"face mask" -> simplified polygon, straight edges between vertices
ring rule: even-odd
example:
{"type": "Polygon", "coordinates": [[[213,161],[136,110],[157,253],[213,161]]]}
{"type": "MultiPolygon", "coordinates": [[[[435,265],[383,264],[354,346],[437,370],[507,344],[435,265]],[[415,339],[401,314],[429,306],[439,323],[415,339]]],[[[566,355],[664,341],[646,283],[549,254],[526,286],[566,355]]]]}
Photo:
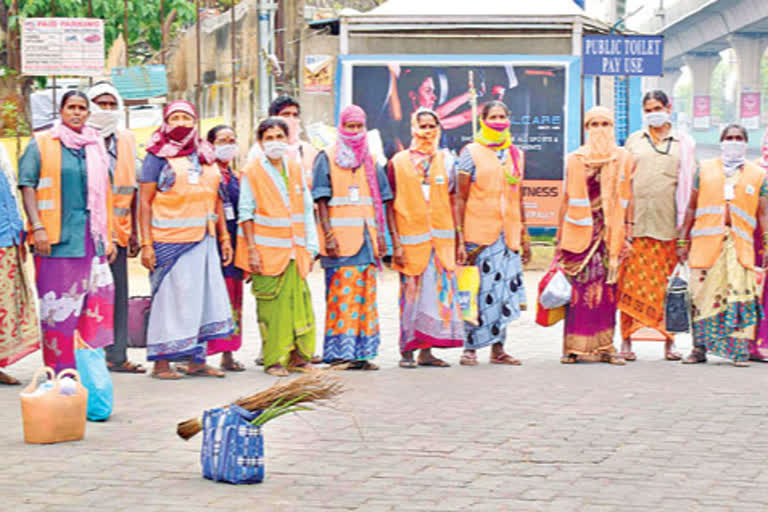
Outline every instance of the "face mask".
{"type": "Polygon", "coordinates": [[[117,130],[120,112],[116,110],[94,110],[89,117],[87,124],[100,132],[101,136],[105,138],[109,137],[114,134],[117,130]]]}
{"type": "Polygon", "coordinates": [[[721,141],[721,151],[723,160],[730,161],[744,159],[746,154],[747,145],[745,141],[721,141]]]}
{"type": "Polygon", "coordinates": [[[193,127],[178,126],[171,129],[168,133],[168,138],[177,142],[183,141],[195,128],[193,127]]]}
{"type": "Polygon", "coordinates": [[[670,116],[668,112],[664,111],[659,111],[657,112],[652,112],[644,114],[645,121],[648,126],[655,127],[661,127],[669,122],[670,116]]]}
{"type": "Polygon", "coordinates": [[[239,147],[235,144],[227,144],[225,145],[220,145],[215,147],[215,156],[218,161],[225,163],[227,163],[234,159],[236,155],[239,147]]]}
{"type": "Polygon", "coordinates": [[[264,153],[268,158],[276,160],[284,156],[288,148],[288,144],[283,141],[270,141],[262,143],[264,153]]]}
{"type": "Polygon", "coordinates": [[[503,121],[501,122],[485,122],[486,126],[487,126],[493,130],[499,132],[505,131],[506,129],[510,127],[510,122],[508,121],[503,121]]]}

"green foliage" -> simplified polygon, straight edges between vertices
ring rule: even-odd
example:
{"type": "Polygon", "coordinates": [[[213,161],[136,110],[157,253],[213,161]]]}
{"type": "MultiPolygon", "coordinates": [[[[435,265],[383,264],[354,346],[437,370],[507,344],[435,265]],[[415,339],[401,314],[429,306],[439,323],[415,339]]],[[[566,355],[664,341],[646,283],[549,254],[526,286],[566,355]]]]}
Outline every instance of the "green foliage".
{"type": "Polygon", "coordinates": [[[15,102],[7,100],[0,104],[0,117],[7,121],[5,122],[11,121],[11,123],[3,129],[3,136],[8,137],[25,136],[30,134],[29,125],[23,114],[19,111],[18,106],[15,102]]]}
{"type": "MultiPolygon", "coordinates": [[[[128,42],[132,52],[137,54],[136,49],[158,51],[162,44],[162,21],[160,17],[160,0],[128,0],[128,42]]],[[[110,48],[113,42],[124,29],[124,3],[120,0],[92,0],[93,17],[105,19],[105,48],[110,48]]],[[[195,21],[195,4],[186,0],[164,0],[164,9],[166,17],[174,8],[178,12],[171,29],[171,38],[176,30],[195,21]]],[[[51,0],[19,0],[19,16],[11,16],[8,23],[10,30],[18,27],[18,17],[51,17],[51,0]]],[[[56,16],[63,17],[88,17],[88,0],[55,0],[56,16]]],[[[12,0],[2,0],[10,7],[12,0]]]]}

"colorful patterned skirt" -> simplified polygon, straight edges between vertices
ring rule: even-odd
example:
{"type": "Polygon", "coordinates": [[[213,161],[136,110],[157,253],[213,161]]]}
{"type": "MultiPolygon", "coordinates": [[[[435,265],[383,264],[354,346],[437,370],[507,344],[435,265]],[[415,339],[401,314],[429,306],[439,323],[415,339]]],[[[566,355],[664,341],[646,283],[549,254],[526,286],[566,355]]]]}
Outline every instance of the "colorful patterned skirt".
{"type": "Polygon", "coordinates": [[[57,373],[66,368],[75,368],[75,331],[85,343],[92,348],[102,348],[113,344],[114,287],[112,275],[106,256],[97,256],[88,226],[86,226],[85,253],[84,257],[60,258],[35,256],[37,290],[40,300],[40,316],[43,339],[43,353],[45,365],[53,368],[57,373]]]}
{"type": "Polygon", "coordinates": [[[628,339],[637,331],[645,327],[653,328],[671,341],[675,338],[665,330],[664,315],[664,301],[669,277],[673,271],[677,261],[675,241],[663,241],[648,237],[641,237],[634,240],[631,253],[622,266],[618,285],[619,295],[618,307],[621,312],[621,339],[628,339]]]}
{"type": "Polygon", "coordinates": [[[308,361],[312,358],[315,346],[315,324],[310,291],[307,281],[301,277],[293,259],[284,272],[278,276],[252,275],[252,292],[257,301],[257,314],[263,346],[264,369],[268,369],[278,363],[285,367],[289,365],[292,352],[296,351],[302,358],[308,361]]]}
{"type": "Polygon", "coordinates": [[[376,300],[376,266],[372,264],[355,266],[345,266],[325,269],[326,295],[326,316],[323,360],[327,363],[338,361],[358,361],[374,359],[377,355],[380,341],[379,321],[376,300]]]}
{"type": "Polygon", "coordinates": [[[233,331],[229,337],[216,338],[207,342],[207,355],[212,355],[224,352],[233,352],[239,350],[242,345],[242,315],[243,293],[243,281],[242,277],[226,277],[225,275],[224,279],[232,309],[233,331]]]}
{"type": "Polygon", "coordinates": [[[205,362],[207,353],[207,342],[212,339],[227,337],[233,333],[232,310],[223,276],[216,240],[209,235],[199,242],[190,244],[155,244],[156,270],[150,277],[153,293],[147,331],[147,357],[149,361],[161,360],[205,362]]]}
{"type": "Polygon", "coordinates": [[[0,368],[6,367],[34,352],[40,348],[40,335],[37,315],[33,293],[25,274],[20,252],[18,246],[0,248],[0,368]]]}
{"type": "Polygon", "coordinates": [[[761,314],[761,307],[755,272],[745,268],[739,263],[732,235],[729,231],[725,238],[721,252],[715,264],[709,269],[692,269],[690,284],[693,307],[693,334],[695,346],[705,347],[710,354],[738,361],[745,361],[749,359],[749,343],[755,337],[756,325],[761,314]]]}
{"type": "MultiPolygon", "coordinates": [[[[495,243],[482,249],[475,260],[475,265],[478,267],[481,281],[477,298],[478,306],[479,325],[465,324],[466,336],[465,349],[479,349],[497,343],[503,344],[506,339],[508,323],[519,318],[521,314],[521,310],[527,302],[523,279],[522,261],[519,254],[507,247],[502,233],[495,243]]],[[[477,249],[477,245],[467,243],[468,254],[477,249]]]]}
{"type": "Polygon", "coordinates": [[[464,339],[464,327],[456,297],[457,285],[455,273],[444,269],[433,253],[426,270],[420,276],[410,276],[400,273],[400,353],[420,349],[462,347],[464,339]]]}

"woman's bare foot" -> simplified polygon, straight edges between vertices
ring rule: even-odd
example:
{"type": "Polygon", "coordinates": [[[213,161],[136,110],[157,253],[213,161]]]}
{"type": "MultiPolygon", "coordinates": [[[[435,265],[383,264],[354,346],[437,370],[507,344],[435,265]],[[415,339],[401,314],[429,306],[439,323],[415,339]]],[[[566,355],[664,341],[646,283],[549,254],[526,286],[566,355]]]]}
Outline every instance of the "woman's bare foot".
{"type": "Polygon", "coordinates": [[[226,351],[222,353],[220,368],[225,371],[234,372],[240,372],[245,371],[244,365],[234,359],[232,351],[226,351]]]}
{"type": "Polygon", "coordinates": [[[178,380],[183,378],[183,374],[175,371],[170,367],[170,362],[167,360],[158,360],[154,363],[153,372],[149,375],[153,378],[161,380],[178,380]]]}

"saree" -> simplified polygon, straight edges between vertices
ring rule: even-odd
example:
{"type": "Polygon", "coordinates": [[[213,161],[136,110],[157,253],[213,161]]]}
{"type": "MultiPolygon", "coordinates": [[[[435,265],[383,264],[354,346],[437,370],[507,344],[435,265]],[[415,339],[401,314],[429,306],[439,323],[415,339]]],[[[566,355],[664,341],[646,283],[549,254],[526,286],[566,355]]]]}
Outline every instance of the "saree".
{"type": "Polygon", "coordinates": [[[690,283],[693,308],[693,336],[695,345],[705,347],[709,354],[731,359],[735,362],[748,360],[750,340],[754,339],[758,321],[762,313],[755,272],[745,268],[739,263],[732,232],[726,226],[726,235],[719,258],[710,269],[692,269],[690,283]]]}
{"type": "MultiPolygon", "coordinates": [[[[762,298],[761,304],[763,313],[760,318],[756,328],[756,335],[749,343],[749,355],[752,360],[768,360],[768,319],[765,314],[768,309],[768,296],[764,282],[765,280],[765,275],[763,275],[762,298]]],[[[756,230],[754,243],[755,251],[755,265],[763,269],[767,261],[766,261],[762,235],[759,230],[756,230]]]]}
{"type": "Polygon", "coordinates": [[[645,327],[653,328],[670,341],[675,337],[665,330],[664,311],[664,301],[669,277],[674,270],[677,260],[675,241],[665,241],[647,237],[641,237],[634,240],[631,253],[622,265],[618,285],[618,308],[621,312],[621,339],[628,339],[636,332],[645,327]]]}
{"type": "MultiPolygon", "coordinates": [[[[521,256],[507,247],[502,233],[494,243],[481,249],[475,260],[480,276],[480,287],[478,293],[478,326],[465,322],[465,349],[475,350],[497,343],[503,344],[506,339],[507,324],[519,318],[526,303],[526,294],[523,279],[523,270],[521,256]]],[[[467,242],[466,247],[468,255],[478,250],[479,246],[467,242]]]]}
{"type": "Polygon", "coordinates": [[[18,246],[0,248],[0,368],[7,367],[39,349],[40,345],[40,335],[37,314],[32,290],[25,274],[18,246]]]}
{"type": "Polygon", "coordinates": [[[325,269],[326,295],[326,316],[323,359],[325,363],[341,361],[364,361],[374,359],[377,355],[380,342],[379,320],[376,299],[376,264],[344,266],[325,269]]]}
{"type": "Polygon", "coordinates": [[[587,359],[615,353],[613,342],[616,319],[617,299],[617,286],[607,284],[608,272],[608,249],[603,239],[605,220],[602,205],[600,172],[587,173],[587,187],[591,205],[593,225],[592,239],[587,250],[581,253],[573,253],[563,249],[561,264],[564,271],[571,278],[572,290],[571,302],[567,307],[564,329],[563,355],[578,355],[587,359]]]}
{"type": "Polygon", "coordinates": [[[313,357],[315,345],[315,324],[310,291],[307,281],[300,276],[295,261],[291,260],[285,271],[279,276],[252,275],[252,292],[257,302],[257,315],[260,334],[262,339],[264,368],[268,369],[278,363],[285,367],[289,366],[291,354],[294,350],[304,359],[308,361],[313,357]]]}
{"type": "Polygon", "coordinates": [[[150,276],[152,287],[152,299],[147,330],[147,357],[149,361],[162,360],[181,361],[190,360],[197,363],[205,363],[208,340],[229,336],[233,331],[233,323],[229,299],[222,273],[216,239],[207,235],[200,242],[185,244],[154,244],[157,262],[155,270],[150,276]]]}
{"type": "Polygon", "coordinates": [[[457,298],[457,283],[455,273],[447,271],[440,263],[433,251],[427,268],[420,276],[410,276],[400,273],[400,297],[399,302],[400,324],[400,353],[421,349],[462,347],[464,338],[464,328],[457,298]]]}

